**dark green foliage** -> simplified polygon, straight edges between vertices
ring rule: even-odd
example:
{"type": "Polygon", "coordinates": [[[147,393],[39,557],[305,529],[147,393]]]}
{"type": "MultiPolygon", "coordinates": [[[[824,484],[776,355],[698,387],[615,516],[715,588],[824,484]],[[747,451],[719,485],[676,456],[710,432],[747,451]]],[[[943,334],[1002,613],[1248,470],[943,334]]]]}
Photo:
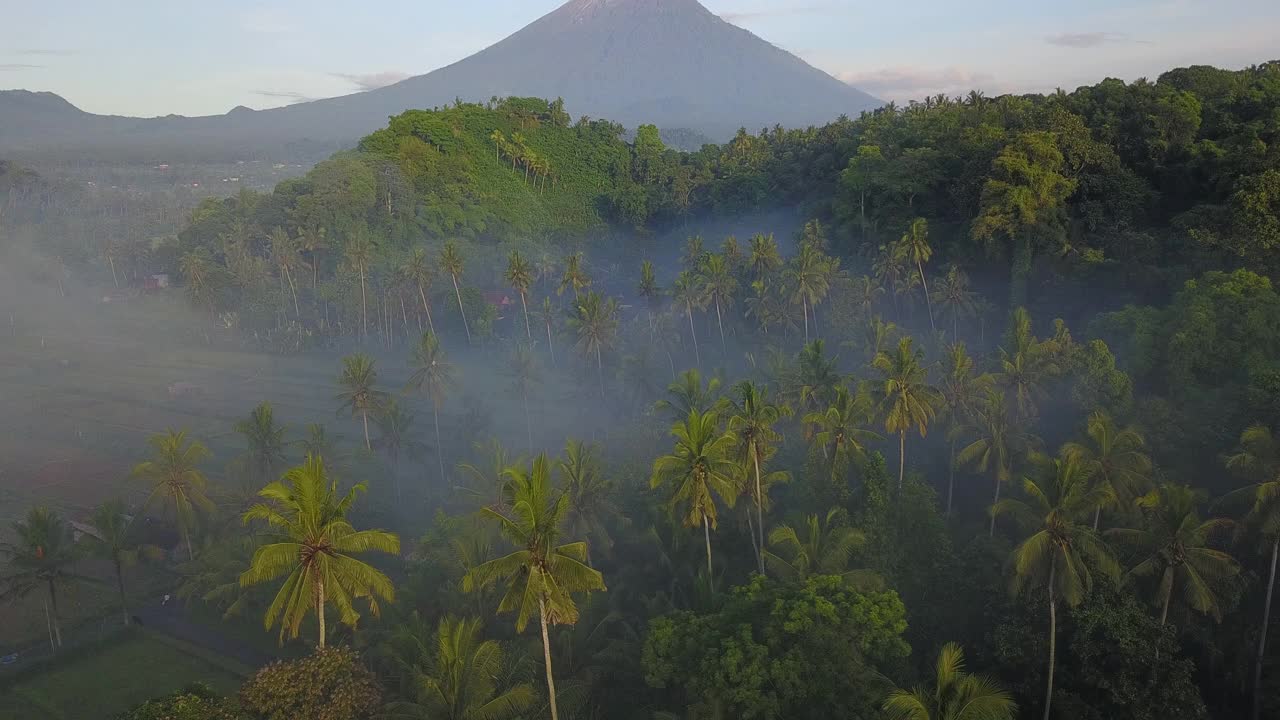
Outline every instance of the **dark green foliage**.
{"type": "Polygon", "coordinates": [[[895,592],[861,593],[850,589],[839,576],[813,576],[797,587],[755,576],[748,585],[736,588],[719,611],[708,613],[680,612],[651,621],[642,657],[649,685],[667,689],[672,710],[687,709],[690,718],[876,718],[880,696],[875,674],[897,668],[910,650],[901,637],[906,628],[905,610],[895,592]]]}
{"type": "Polygon", "coordinates": [[[220,697],[206,686],[199,684],[194,684],[172,695],[149,701],[134,709],[116,716],[116,720],[244,720],[245,716],[239,709],[234,701],[220,697]]]}
{"type": "MultiPolygon", "coordinates": [[[[1098,587],[1077,607],[1068,611],[1065,621],[1060,622],[1058,642],[1059,658],[1054,703],[1055,717],[1089,720],[1130,719],[1134,720],[1199,719],[1208,717],[1195,677],[1195,664],[1181,654],[1181,647],[1171,627],[1161,627],[1158,619],[1140,602],[1111,588],[1098,587]]],[[[1041,708],[1047,639],[1043,629],[1043,601],[1022,609],[1010,609],[1008,618],[992,632],[992,652],[1002,678],[1021,695],[1020,707],[1041,708]]]]}
{"type": "Polygon", "coordinates": [[[361,663],[358,655],[348,648],[326,648],[299,660],[275,663],[262,669],[241,688],[239,699],[247,714],[256,720],[360,720],[373,717],[381,703],[381,692],[374,676],[361,663]]]}

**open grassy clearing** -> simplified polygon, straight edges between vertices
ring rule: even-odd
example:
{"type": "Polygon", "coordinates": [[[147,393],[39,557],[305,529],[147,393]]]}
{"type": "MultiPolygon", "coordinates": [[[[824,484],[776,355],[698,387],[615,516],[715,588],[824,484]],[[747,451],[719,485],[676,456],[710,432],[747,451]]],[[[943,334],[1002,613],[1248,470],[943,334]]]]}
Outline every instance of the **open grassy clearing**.
{"type": "Polygon", "coordinates": [[[201,682],[220,692],[231,693],[238,688],[248,670],[233,662],[183,644],[141,631],[134,631],[106,644],[16,678],[9,684],[0,685],[0,720],[102,720],[153,697],[175,691],[193,682],[201,682]]]}

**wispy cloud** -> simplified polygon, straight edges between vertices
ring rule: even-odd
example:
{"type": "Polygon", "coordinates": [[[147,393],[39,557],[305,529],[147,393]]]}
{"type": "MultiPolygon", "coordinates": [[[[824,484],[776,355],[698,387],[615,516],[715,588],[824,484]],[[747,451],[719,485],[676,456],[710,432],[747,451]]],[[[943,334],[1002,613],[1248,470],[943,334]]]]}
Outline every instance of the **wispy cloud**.
{"type": "Polygon", "coordinates": [[[1110,32],[1083,32],[1081,33],[1066,33],[1051,35],[1046,38],[1046,42],[1052,45],[1063,47],[1083,49],[1096,47],[1107,44],[1131,41],[1128,35],[1110,32]]]}
{"type": "Polygon", "coordinates": [[[285,13],[275,9],[264,7],[259,7],[247,11],[241,14],[239,18],[241,27],[248,32],[262,34],[284,34],[296,32],[299,28],[296,19],[285,13]]]}
{"type": "Polygon", "coordinates": [[[408,78],[410,74],[398,71],[381,71],[370,73],[330,73],[334,77],[342,79],[358,87],[360,91],[372,90],[394,84],[408,78]]]}
{"type": "Polygon", "coordinates": [[[253,94],[275,100],[285,100],[289,104],[312,101],[317,98],[298,92],[293,91],[271,90],[254,90],[253,94]]]}
{"type": "Polygon", "coordinates": [[[730,11],[720,13],[720,17],[729,23],[738,24],[771,17],[795,15],[824,12],[831,9],[831,5],[806,5],[802,6],[787,7],[781,6],[754,10],[730,11]]]}
{"type": "Polygon", "coordinates": [[[19,63],[8,63],[6,64],[0,64],[0,71],[18,71],[32,69],[40,69],[45,67],[44,65],[19,63]]]}
{"type": "Polygon", "coordinates": [[[837,72],[836,76],[847,83],[874,96],[889,100],[904,101],[938,94],[959,95],[974,89],[994,90],[998,88],[995,78],[990,74],[958,66],[935,68],[907,66],[899,66],[865,71],[853,71],[837,72]]]}
{"type": "Polygon", "coordinates": [[[76,55],[76,51],[72,50],[48,48],[25,48],[13,51],[13,54],[20,56],[35,56],[64,57],[76,55]]]}

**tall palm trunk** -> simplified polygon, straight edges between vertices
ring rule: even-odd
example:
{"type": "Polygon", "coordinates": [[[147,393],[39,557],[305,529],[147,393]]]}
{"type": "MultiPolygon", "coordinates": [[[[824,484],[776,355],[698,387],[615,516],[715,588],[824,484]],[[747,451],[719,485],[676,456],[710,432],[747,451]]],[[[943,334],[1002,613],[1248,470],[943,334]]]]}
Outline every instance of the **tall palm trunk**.
{"type": "Polygon", "coordinates": [[[469,330],[469,326],[466,318],[465,311],[461,297],[456,275],[451,275],[460,312],[463,322],[469,346],[472,341],[469,330]]]}
{"type": "Polygon", "coordinates": [[[905,470],[905,441],[906,431],[904,430],[900,432],[900,462],[899,483],[898,488],[901,493],[904,484],[905,470]]]}
{"type": "Polygon", "coordinates": [[[923,288],[924,294],[926,299],[931,328],[936,333],[937,332],[932,311],[932,306],[926,278],[921,263],[917,262],[917,265],[923,288]]]}
{"type": "Polygon", "coordinates": [[[807,298],[802,297],[802,313],[804,318],[805,338],[806,345],[809,341],[809,330],[808,307],[807,298]]]}
{"type": "Polygon", "coordinates": [[[602,401],[606,400],[606,396],[602,370],[602,362],[600,345],[597,343],[596,348],[598,370],[598,377],[602,401]]]}
{"type": "Polygon", "coordinates": [[[1261,710],[1261,680],[1265,651],[1266,638],[1270,620],[1270,616],[1277,564],[1277,556],[1280,552],[1280,537],[1276,537],[1273,544],[1262,626],[1259,639],[1254,669],[1252,720],[1259,720],[1261,710]]]}
{"type": "MultiPolygon", "coordinates": [[[[996,478],[994,498],[992,506],[993,507],[999,503],[1002,482],[1001,481],[1001,476],[997,473],[996,478]]],[[[994,532],[996,524],[996,517],[995,513],[991,513],[991,517],[989,531],[989,537],[994,537],[994,532]]]]}
{"type": "Polygon", "coordinates": [[[367,411],[362,411],[362,415],[364,434],[366,441],[366,447],[368,451],[372,451],[368,423],[368,415],[367,411]]]}
{"type": "Polygon", "coordinates": [[[546,614],[545,599],[539,596],[540,620],[547,683],[549,695],[549,701],[552,720],[558,720],[558,707],[552,665],[551,651],[549,641],[548,626],[546,614]]]}
{"type": "MultiPolygon", "coordinates": [[[[1162,627],[1167,624],[1167,618],[1169,609],[1171,604],[1172,588],[1172,583],[1165,590],[1162,605],[1162,610],[1160,623],[1162,627]]],[[[1172,572],[1172,568],[1170,568],[1168,572],[1172,572]]]]}
{"type": "Polygon", "coordinates": [[[953,436],[950,441],[948,491],[947,495],[946,516],[950,517],[952,513],[954,482],[956,459],[956,440],[953,436]]]}
{"type": "Polygon", "coordinates": [[[428,320],[428,327],[433,335],[436,335],[432,316],[429,305],[426,298],[424,289],[421,283],[418,283],[418,288],[421,301],[428,320]]]}
{"type": "Polygon", "coordinates": [[[1054,586],[1056,567],[1051,565],[1048,588],[1050,625],[1049,662],[1045,705],[1043,720],[1049,720],[1050,716],[1053,689],[1056,658],[1056,602],[1054,586]]]}
{"type": "Polygon", "coordinates": [[[175,510],[175,514],[179,527],[188,550],[189,560],[194,560],[194,556],[193,547],[190,535],[189,521],[184,515],[179,507],[177,498],[175,496],[174,500],[175,510]]]}
{"type": "Polygon", "coordinates": [[[362,335],[366,340],[368,336],[367,317],[367,300],[365,276],[365,271],[362,265],[360,269],[360,274],[362,301],[362,335]]]}
{"type": "Polygon", "coordinates": [[[48,582],[48,588],[52,622],[54,634],[58,648],[63,646],[57,602],[56,586],[51,578],[48,582]]]}
{"type": "Polygon", "coordinates": [[[716,302],[718,328],[722,343],[722,353],[727,354],[727,350],[723,326],[721,308],[718,298],[716,302]]]}
{"type": "Polygon", "coordinates": [[[294,307],[295,305],[295,316],[300,319],[300,310],[296,288],[291,272],[287,266],[285,268],[285,274],[291,291],[294,307]]]}
{"type": "Polygon", "coordinates": [[[113,256],[108,253],[108,258],[113,277],[113,282],[116,289],[119,289],[119,283],[113,256]]]}
{"type": "Polygon", "coordinates": [[[550,319],[548,318],[546,323],[546,327],[548,342],[548,348],[552,366],[555,367],[556,365],[553,342],[551,323],[550,319]]]}
{"type": "Polygon", "coordinates": [[[702,515],[705,542],[708,573],[708,582],[712,593],[714,593],[714,577],[712,561],[712,553],[709,530],[709,520],[705,512],[702,515]]]}
{"type": "Polygon", "coordinates": [[[441,483],[442,489],[445,484],[445,472],[443,460],[443,450],[440,433],[438,407],[434,401],[432,404],[436,441],[437,455],[439,467],[441,483]]]}
{"type": "Polygon", "coordinates": [[[757,515],[759,539],[758,550],[758,556],[759,570],[762,576],[765,572],[763,556],[764,538],[762,506],[763,498],[759,453],[752,447],[752,453],[755,475],[757,515]]]}
{"type": "Polygon", "coordinates": [[[56,654],[57,648],[53,632],[53,627],[49,609],[49,603],[47,598],[43,598],[42,603],[46,620],[46,627],[49,639],[51,652],[56,654]]]}
{"type": "Polygon", "coordinates": [[[531,328],[527,307],[526,297],[526,293],[522,290],[520,294],[522,302],[522,308],[526,326],[527,337],[530,342],[532,341],[531,328]]]}
{"type": "Polygon", "coordinates": [[[127,627],[131,625],[131,621],[123,577],[122,564],[118,556],[112,559],[116,575],[124,624],[127,627]]]}
{"type": "Polygon", "coordinates": [[[526,419],[526,423],[528,447],[532,454],[533,449],[533,445],[531,425],[531,417],[529,407],[527,389],[522,388],[522,392],[524,408],[526,419]]]}
{"type": "Polygon", "coordinates": [[[325,593],[324,580],[322,578],[317,581],[316,604],[319,632],[319,648],[324,649],[326,645],[325,593]]]}
{"type": "Polygon", "coordinates": [[[689,322],[693,344],[695,351],[696,366],[701,367],[700,354],[696,335],[696,331],[692,315],[691,305],[687,305],[687,315],[689,322]]]}

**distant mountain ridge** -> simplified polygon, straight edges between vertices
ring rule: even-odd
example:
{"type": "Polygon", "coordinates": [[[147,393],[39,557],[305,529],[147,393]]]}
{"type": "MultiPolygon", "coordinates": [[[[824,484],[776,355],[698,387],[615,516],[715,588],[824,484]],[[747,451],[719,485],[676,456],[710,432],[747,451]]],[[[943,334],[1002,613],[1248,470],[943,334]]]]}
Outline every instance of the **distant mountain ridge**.
{"type": "Polygon", "coordinates": [[[375,90],[262,111],[237,108],[222,116],[135,118],[87,114],[55,94],[20,91],[0,92],[0,151],[13,150],[99,153],[175,149],[224,155],[329,151],[353,143],[405,109],[436,107],[459,99],[482,102],[494,96],[564,97],[569,112],[614,120],[630,127],[649,122],[668,129],[683,129],[721,141],[741,126],[753,130],[777,124],[797,126],[820,124],[877,107],[882,103],[710,12],[696,0],[572,0],[509,37],[452,65],[375,90]]]}

